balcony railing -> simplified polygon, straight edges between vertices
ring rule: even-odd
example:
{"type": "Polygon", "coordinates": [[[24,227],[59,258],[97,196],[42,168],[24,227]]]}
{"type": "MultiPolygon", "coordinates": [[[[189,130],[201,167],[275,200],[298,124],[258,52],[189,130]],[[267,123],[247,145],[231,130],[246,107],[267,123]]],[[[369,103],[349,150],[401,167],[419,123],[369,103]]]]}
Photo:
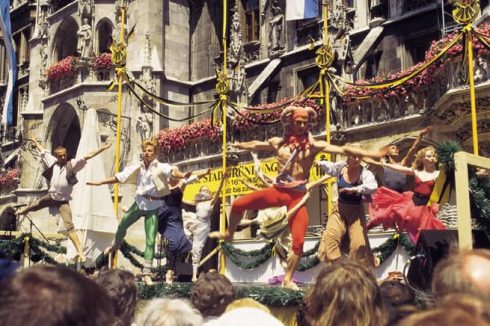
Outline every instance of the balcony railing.
{"type": "Polygon", "coordinates": [[[51,95],[80,83],[86,82],[107,81],[112,80],[115,76],[115,72],[114,68],[107,70],[96,70],[92,69],[89,65],[83,65],[73,73],[56,79],[48,80],[49,90],[49,94],[51,95]]]}
{"type": "MultiPolygon", "coordinates": [[[[348,131],[354,129],[376,125],[381,127],[397,120],[414,118],[426,113],[430,113],[439,99],[450,90],[467,87],[465,66],[459,61],[446,63],[434,73],[434,80],[429,84],[414,88],[404,97],[395,94],[391,97],[380,99],[374,97],[370,100],[345,104],[337,109],[332,105],[333,112],[337,121],[332,123],[338,125],[341,130],[348,131]]],[[[173,151],[165,154],[163,159],[172,162],[177,162],[205,156],[221,154],[221,141],[211,142],[208,138],[196,139],[187,147],[177,151],[173,151]]],[[[228,134],[227,141],[249,141],[255,139],[267,139],[271,137],[282,135],[282,127],[280,123],[268,126],[254,126],[246,130],[234,130],[228,134]]],[[[477,86],[489,80],[489,67],[490,59],[486,56],[478,56],[475,65],[475,85],[477,86]]],[[[315,135],[319,135],[325,132],[325,114],[319,116],[320,123],[311,131],[315,135]]],[[[336,126],[332,125],[331,130],[335,132],[336,126]]]]}

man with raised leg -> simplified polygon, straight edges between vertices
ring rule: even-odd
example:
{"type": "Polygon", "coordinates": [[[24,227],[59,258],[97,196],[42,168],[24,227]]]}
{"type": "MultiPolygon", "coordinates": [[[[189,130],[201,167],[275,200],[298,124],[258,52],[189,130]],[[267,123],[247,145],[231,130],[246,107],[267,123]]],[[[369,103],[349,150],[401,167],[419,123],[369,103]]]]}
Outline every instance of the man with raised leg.
{"type": "MultiPolygon", "coordinates": [[[[271,187],[248,194],[234,201],[232,205],[228,228],[225,232],[212,232],[209,237],[232,241],[234,233],[240,221],[245,210],[259,210],[271,207],[287,206],[288,211],[292,209],[299,203],[306,193],[306,184],[308,180],[310,170],[316,155],[321,152],[328,152],[336,154],[347,154],[351,153],[355,155],[373,157],[380,157],[380,153],[372,153],[359,149],[345,146],[341,147],[329,144],[327,142],[314,140],[309,131],[316,122],[317,116],[316,112],[310,107],[302,107],[291,105],[282,112],[281,119],[284,129],[283,137],[274,137],[266,141],[255,141],[235,143],[232,146],[238,149],[250,151],[275,151],[278,163],[278,175],[275,182],[271,187]]],[[[301,206],[289,220],[292,237],[292,252],[288,259],[287,269],[283,283],[283,287],[297,289],[296,285],[292,282],[292,278],[302,256],[304,240],[308,223],[308,214],[306,206],[301,206]]]]}
{"type": "Polygon", "coordinates": [[[110,147],[112,143],[111,142],[97,150],[87,154],[81,158],[68,160],[68,154],[66,148],[60,146],[54,149],[54,156],[34,139],[25,139],[33,142],[39,151],[44,164],[47,168],[42,175],[47,179],[49,187],[48,193],[33,204],[18,212],[17,215],[22,215],[48,207],[57,207],[64,222],[68,236],[74,245],[77,251],[79,261],[83,263],[87,260],[72,221],[72,212],[69,203],[73,189],[73,185],[77,183],[76,173],[85,167],[87,161],[110,147]]]}

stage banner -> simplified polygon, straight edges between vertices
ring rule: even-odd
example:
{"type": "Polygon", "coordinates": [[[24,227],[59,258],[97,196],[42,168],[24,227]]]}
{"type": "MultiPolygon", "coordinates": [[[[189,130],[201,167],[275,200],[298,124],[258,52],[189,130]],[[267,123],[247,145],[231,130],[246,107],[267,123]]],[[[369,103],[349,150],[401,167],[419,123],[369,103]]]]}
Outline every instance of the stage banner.
{"type": "MultiPolygon", "coordinates": [[[[251,190],[239,180],[243,180],[252,185],[258,188],[265,188],[266,186],[256,175],[255,167],[253,162],[248,162],[227,168],[228,179],[227,190],[227,197],[232,195],[236,196],[243,195],[251,192],[251,190]]],[[[211,169],[209,174],[204,176],[198,181],[190,184],[186,186],[184,194],[184,200],[191,202],[204,184],[213,192],[217,190],[221,181],[223,174],[221,168],[211,169]]],[[[261,160],[260,168],[264,175],[273,178],[277,177],[277,160],[273,158],[261,160]]],[[[324,174],[317,166],[313,166],[310,171],[310,182],[318,179],[324,174]]],[[[326,159],[326,154],[320,153],[316,156],[315,160],[321,160],[326,159]]]]}

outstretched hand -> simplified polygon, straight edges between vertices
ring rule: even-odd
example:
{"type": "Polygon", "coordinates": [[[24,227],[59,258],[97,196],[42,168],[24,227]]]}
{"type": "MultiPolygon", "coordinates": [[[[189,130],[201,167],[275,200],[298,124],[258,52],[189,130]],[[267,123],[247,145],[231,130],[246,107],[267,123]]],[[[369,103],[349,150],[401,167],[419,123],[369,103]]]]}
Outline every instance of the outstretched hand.
{"type": "Polygon", "coordinates": [[[422,136],[426,135],[432,130],[432,126],[429,126],[425,128],[420,132],[420,136],[422,136]]]}
{"type": "Polygon", "coordinates": [[[111,147],[114,142],[115,141],[111,139],[111,140],[107,142],[107,144],[102,147],[104,150],[109,148],[110,147],[111,147]]]}
{"type": "Polygon", "coordinates": [[[102,182],[90,181],[86,182],[86,185],[95,186],[103,185],[102,184],[102,182]]]}

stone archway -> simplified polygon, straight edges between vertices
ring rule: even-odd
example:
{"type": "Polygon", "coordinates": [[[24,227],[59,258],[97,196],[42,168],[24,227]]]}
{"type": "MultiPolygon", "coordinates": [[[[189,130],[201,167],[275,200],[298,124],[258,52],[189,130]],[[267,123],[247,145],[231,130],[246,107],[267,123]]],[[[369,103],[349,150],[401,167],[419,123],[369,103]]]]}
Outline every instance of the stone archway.
{"type": "Polygon", "coordinates": [[[59,146],[64,146],[67,150],[69,159],[74,158],[76,154],[81,134],[80,122],[77,114],[74,108],[66,102],[59,105],[55,110],[51,117],[48,127],[48,133],[47,142],[51,144],[51,148],[53,149],[59,146]]]}

